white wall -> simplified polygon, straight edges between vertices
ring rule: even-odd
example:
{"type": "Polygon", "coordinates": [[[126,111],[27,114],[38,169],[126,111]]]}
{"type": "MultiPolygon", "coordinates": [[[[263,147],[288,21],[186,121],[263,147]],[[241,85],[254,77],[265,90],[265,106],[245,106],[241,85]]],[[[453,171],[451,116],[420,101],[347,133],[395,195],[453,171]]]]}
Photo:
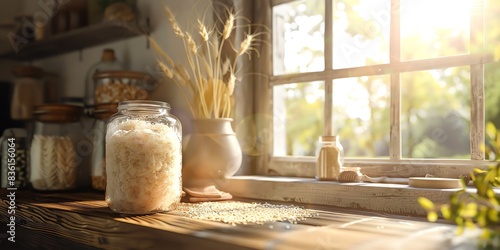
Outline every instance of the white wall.
{"type": "MultiPolygon", "coordinates": [[[[0,1],[0,23],[4,23],[13,21],[14,16],[19,15],[24,13],[24,6],[23,1],[0,1]]],[[[10,61],[0,60],[0,81],[8,81],[12,80],[11,71],[15,66],[21,64],[18,62],[14,62],[10,61]]],[[[8,44],[7,34],[11,30],[4,28],[6,29],[0,29],[0,45],[8,44]]]]}
{"type": "MultiPolygon", "coordinates": [[[[82,50],[82,59],[80,62],[79,52],[77,51],[36,61],[33,63],[48,71],[56,73],[60,76],[61,86],[61,96],[70,97],[83,97],[85,85],[85,77],[88,69],[100,59],[103,48],[114,48],[119,60],[130,70],[147,72],[149,70],[156,70],[156,65],[155,54],[153,48],[147,49],[147,40],[145,36],[141,36],[121,41],[115,42],[93,47],[82,50]]],[[[166,17],[164,9],[164,5],[168,5],[173,12],[181,26],[185,27],[189,24],[196,23],[196,14],[195,9],[202,13],[207,8],[211,1],[187,0],[137,0],[140,21],[145,22],[146,17],[150,17],[152,29],[152,38],[156,40],[165,51],[176,61],[181,62],[185,61],[181,42],[174,34],[166,17]]],[[[184,101],[180,97],[179,92],[171,82],[166,81],[159,84],[157,88],[153,91],[152,99],[166,101],[170,103],[173,108],[174,113],[179,116],[187,115],[187,109],[184,101]]],[[[36,3],[37,1],[30,1],[36,3]]]]}

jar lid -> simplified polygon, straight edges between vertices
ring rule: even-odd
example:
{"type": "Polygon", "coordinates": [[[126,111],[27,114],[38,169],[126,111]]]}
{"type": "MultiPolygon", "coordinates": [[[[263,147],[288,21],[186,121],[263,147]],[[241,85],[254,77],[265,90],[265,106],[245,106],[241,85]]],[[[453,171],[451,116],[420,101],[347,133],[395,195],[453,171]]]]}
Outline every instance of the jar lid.
{"type": "Polygon", "coordinates": [[[111,116],[116,113],[117,113],[118,109],[118,103],[102,103],[94,106],[93,110],[91,111],[91,115],[97,119],[106,120],[111,116]]]}
{"type": "Polygon", "coordinates": [[[108,48],[107,48],[103,50],[102,57],[101,61],[116,61],[116,59],[114,49],[108,48]]]}
{"type": "Polygon", "coordinates": [[[33,113],[35,115],[35,119],[38,121],[44,122],[63,123],[78,122],[83,114],[83,107],[73,105],[63,104],[43,104],[35,107],[33,113]]]}
{"type": "Polygon", "coordinates": [[[26,77],[39,78],[43,76],[44,75],[44,71],[40,68],[34,66],[26,65],[22,65],[24,66],[19,66],[15,68],[12,70],[12,74],[17,77],[26,77]]]}
{"type": "Polygon", "coordinates": [[[93,79],[96,80],[110,78],[120,78],[139,79],[145,79],[147,75],[147,74],[143,72],[133,71],[98,71],[100,72],[96,72],[93,76],[93,79]]]}

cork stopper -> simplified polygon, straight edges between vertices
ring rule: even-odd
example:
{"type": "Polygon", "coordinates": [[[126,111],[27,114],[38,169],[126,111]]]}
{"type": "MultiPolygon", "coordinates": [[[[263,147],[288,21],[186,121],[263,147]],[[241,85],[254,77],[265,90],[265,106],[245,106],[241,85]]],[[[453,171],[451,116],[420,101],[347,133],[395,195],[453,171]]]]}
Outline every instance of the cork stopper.
{"type": "Polygon", "coordinates": [[[108,48],[103,50],[102,59],[101,57],[102,61],[115,61],[116,59],[114,50],[108,48]]]}
{"type": "Polygon", "coordinates": [[[322,135],[321,137],[320,135],[319,141],[322,142],[335,142],[339,140],[338,135],[322,135]]]}

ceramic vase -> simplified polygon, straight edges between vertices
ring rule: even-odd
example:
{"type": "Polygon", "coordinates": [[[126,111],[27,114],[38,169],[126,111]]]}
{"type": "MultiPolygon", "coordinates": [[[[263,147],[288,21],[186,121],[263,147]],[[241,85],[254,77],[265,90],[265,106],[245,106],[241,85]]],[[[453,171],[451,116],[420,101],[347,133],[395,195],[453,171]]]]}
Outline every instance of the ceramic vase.
{"type": "Polygon", "coordinates": [[[197,190],[201,191],[211,186],[220,187],[220,183],[225,183],[225,179],[232,176],[239,170],[242,160],[242,153],[240,145],[234,132],[231,126],[232,119],[226,118],[220,118],[216,119],[193,119],[193,133],[185,139],[185,146],[183,152],[183,167],[182,171],[183,185],[191,190],[197,190]]]}

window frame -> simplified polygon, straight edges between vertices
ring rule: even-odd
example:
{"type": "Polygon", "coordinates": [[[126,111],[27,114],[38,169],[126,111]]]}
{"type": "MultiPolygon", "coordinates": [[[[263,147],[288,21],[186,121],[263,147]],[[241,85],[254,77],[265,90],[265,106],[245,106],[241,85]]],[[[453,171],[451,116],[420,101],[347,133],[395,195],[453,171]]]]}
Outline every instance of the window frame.
{"type": "MultiPolygon", "coordinates": [[[[400,61],[400,27],[399,12],[400,0],[391,0],[390,41],[390,62],[385,64],[339,69],[333,69],[333,39],[328,39],[333,37],[333,0],[325,0],[325,67],[324,71],[278,75],[273,75],[272,35],[273,19],[272,10],[274,6],[292,2],[296,0],[277,0],[255,2],[255,9],[265,10],[255,17],[256,23],[271,31],[261,48],[261,57],[253,64],[260,76],[256,78],[254,103],[256,114],[264,114],[268,116],[256,116],[257,130],[262,131],[273,131],[272,120],[261,118],[273,116],[273,87],[284,84],[317,81],[325,81],[325,129],[331,128],[331,97],[332,80],[349,77],[354,77],[389,74],[391,79],[390,100],[390,151],[388,159],[345,159],[345,166],[349,168],[360,168],[362,173],[372,176],[381,176],[400,177],[423,176],[430,174],[440,177],[456,177],[467,174],[476,167],[487,168],[492,162],[486,160],[482,148],[485,140],[484,93],[484,64],[494,62],[493,54],[482,54],[485,47],[484,39],[477,41],[477,34],[485,35],[484,31],[485,23],[483,19],[485,0],[473,0],[473,10],[471,10],[470,39],[470,51],[482,51],[476,53],[407,61],[400,61]],[[470,128],[471,160],[452,160],[410,159],[402,158],[401,148],[400,106],[401,100],[400,73],[424,70],[440,69],[457,66],[470,66],[471,106],[470,128]]],[[[257,156],[255,173],[262,175],[276,175],[314,177],[315,157],[273,156],[273,141],[271,136],[265,140],[266,151],[257,156]]]]}

